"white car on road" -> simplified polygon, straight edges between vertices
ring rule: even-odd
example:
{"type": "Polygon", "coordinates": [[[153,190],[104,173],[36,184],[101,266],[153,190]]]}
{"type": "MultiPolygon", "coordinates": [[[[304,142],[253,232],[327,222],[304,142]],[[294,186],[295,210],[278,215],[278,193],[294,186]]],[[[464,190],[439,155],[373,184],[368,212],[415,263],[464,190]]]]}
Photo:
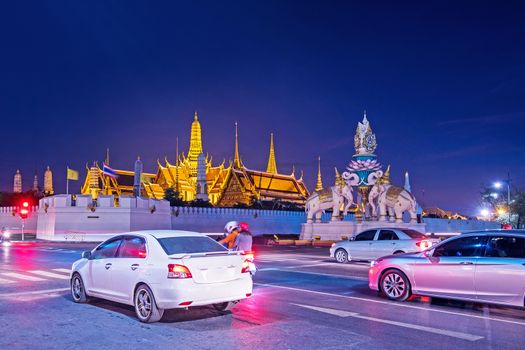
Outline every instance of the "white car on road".
{"type": "Polygon", "coordinates": [[[345,263],[351,260],[361,260],[370,261],[388,255],[422,251],[439,242],[439,239],[431,239],[422,233],[411,229],[395,228],[377,228],[362,232],[348,240],[338,242],[333,244],[330,249],[330,256],[340,263],[345,263]]]}
{"type": "Polygon", "coordinates": [[[229,310],[239,301],[252,295],[253,284],[250,272],[250,265],[241,252],[230,251],[207,236],[193,232],[160,230],[133,232],[110,238],[91,251],[83,252],[82,258],[73,264],[71,275],[71,293],[75,302],[80,303],[86,302],[89,297],[97,297],[134,306],[138,319],[143,322],[155,322],[161,319],[165,309],[182,308],[193,306],[212,305],[219,310],[229,310]]]}

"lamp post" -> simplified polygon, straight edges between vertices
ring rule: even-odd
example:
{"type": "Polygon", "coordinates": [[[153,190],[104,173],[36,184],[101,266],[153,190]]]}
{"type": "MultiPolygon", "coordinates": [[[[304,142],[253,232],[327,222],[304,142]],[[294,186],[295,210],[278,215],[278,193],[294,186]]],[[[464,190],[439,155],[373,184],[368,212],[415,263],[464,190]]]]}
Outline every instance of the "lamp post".
{"type": "Polygon", "coordinates": [[[494,187],[497,189],[501,189],[503,187],[503,183],[507,186],[507,202],[508,218],[508,222],[510,225],[511,219],[511,214],[510,201],[511,203],[510,194],[510,184],[511,180],[510,177],[510,173],[508,173],[508,177],[506,181],[502,182],[498,182],[494,183],[494,187]]]}

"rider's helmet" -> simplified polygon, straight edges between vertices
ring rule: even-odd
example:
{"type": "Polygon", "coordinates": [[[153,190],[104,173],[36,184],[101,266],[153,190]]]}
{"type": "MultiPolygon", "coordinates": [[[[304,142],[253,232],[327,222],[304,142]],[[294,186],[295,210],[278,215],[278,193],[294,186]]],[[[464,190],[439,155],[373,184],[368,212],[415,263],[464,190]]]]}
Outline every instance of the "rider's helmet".
{"type": "Polygon", "coordinates": [[[240,228],[241,233],[243,231],[245,232],[249,230],[249,227],[248,223],[244,222],[240,222],[239,226],[240,228]]]}
{"type": "Polygon", "coordinates": [[[224,231],[228,234],[235,230],[235,229],[239,229],[239,223],[236,221],[231,221],[227,223],[224,228],[224,231]]]}

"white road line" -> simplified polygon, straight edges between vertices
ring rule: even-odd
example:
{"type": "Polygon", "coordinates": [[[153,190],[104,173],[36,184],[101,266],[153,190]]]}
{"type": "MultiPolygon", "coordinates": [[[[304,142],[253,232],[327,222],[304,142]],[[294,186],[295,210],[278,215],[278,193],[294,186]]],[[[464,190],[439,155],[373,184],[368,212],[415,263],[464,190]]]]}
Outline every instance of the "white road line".
{"type": "Polygon", "coordinates": [[[38,281],[42,281],[46,280],[38,277],[37,277],[21,274],[13,272],[4,272],[6,273],[2,273],[2,275],[14,278],[30,281],[36,282],[38,281]]]}
{"type": "Polygon", "coordinates": [[[448,336],[470,341],[475,341],[483,339],[485,337],[466,333],[431,327],[396,321],[376,318],[367,316],[354,312],[318,307],[309,305],[295,304],[291,304],[301,307],[345,318],[350,317],[362,319],[370,321],[392,325],[436,334],[448,336]]]}
{"type": "Polygon", "coordinates": [[[11,280],[5,279],[0,278],[0,284],[9,284],[14,283],[16,282],[11,280]]]}
{"type": "Polygon", "coordinates": [[[22,292],[8,293],[0,294],[0,298],[14,297],[25,296],[33,295],[48,294],[52,294],[60,292],[69,291],[69,288],[59,288],[57,289],[37,290],[38,291],[22,292]]]}
{"type": "Polygon", "coordinates": [[[71,269],[59,268],[54,268],[56,269],[52,269],[53,271],[65,273],[69,274],[71,271],[71,269]]]}
{"type": "Polygon", "coordinates": [[[368,277],[349,276],[336,274],[322,273],[315,272],[301,271],[297,271],[290,268],[261,268],[263,269],[258,269],[258,271],[276,271],[294,273],[310,275],[322,276],[338,278],[356,280],[364,281],[368,281],[368,277]]]}
{"type": "Polygon", "coordinates": [[[69,276],[61,274],[51,272],[47,271],[37,270],[32,270],[27,272],[34,274],[47,277],[61,279],[68,280],[69,278],[69,276]]]}
{"type": "Polygon", "coordinates": [[[423,310],[429,312],[433,312],[453,315],[472,318],[495,321],[505,323],[514,324],[518,325],[525,326],[524,322],[515,321],[491,317],[475,315],[443,310],[435,309],[413,305],[406,303],[400,303],[378,300],[364,298],[360,297],[331,293],[299,288],[283,286],[272,284],[258,283],[254,283],[254,285],[265,287],[282,289],[295,291],[316,294],[325,296],[336,297],[380,304],[390,305],[390,306],[407,308],[412,309],[423,310]]]}

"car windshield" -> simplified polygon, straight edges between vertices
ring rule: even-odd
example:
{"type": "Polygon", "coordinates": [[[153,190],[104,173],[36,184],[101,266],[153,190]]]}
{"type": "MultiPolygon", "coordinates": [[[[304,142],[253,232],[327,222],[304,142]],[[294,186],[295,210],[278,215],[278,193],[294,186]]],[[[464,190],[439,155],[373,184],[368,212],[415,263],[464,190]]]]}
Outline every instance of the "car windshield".
{"type": "Polygon", "coordinates": [[[190,254],[193,253],[218,252],[227,251],[227,249],[212,239],[208,237],[202,236],[187,236],[183,237],[175,237],[163,238],[157,239],[167,255],[186,253],[190,254]]]}
{"type": "Polygon", "coordinates": [[[418,231],[414,230],[405,229],[401,231],[403,232],[410,237],[414,239],[422,239],[426,238],[426,235],[418,231]]]}

